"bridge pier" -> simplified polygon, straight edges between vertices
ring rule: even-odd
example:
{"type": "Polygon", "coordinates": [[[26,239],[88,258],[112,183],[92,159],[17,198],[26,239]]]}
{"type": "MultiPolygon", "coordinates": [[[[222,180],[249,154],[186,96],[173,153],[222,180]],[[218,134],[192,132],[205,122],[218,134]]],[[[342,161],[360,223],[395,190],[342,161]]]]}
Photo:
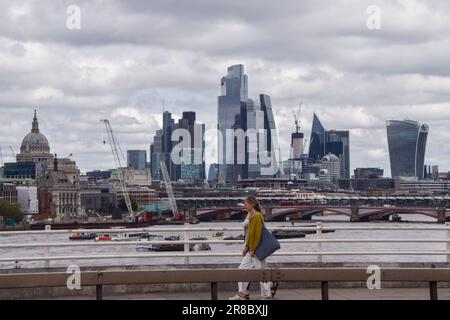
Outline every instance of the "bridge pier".
{"type": "Polygon", "coordinates": [[[359,211],[359,206],[353,206],[352,205],[351,210],[350,222],[360,222],[359,211]]]}
{"type": "Polygon", "coordinates": [[[228,212],[224,212],[219,214],[216,216],[216,220],[229,220],[231,215],[231,213],[229,210],[228,212]]]}
{"type": "Polygon", "coordinates": [[[438,223],[445,223],[446,221],[446,208],[444,207],[439,207],[437,210],[438,223]]]}

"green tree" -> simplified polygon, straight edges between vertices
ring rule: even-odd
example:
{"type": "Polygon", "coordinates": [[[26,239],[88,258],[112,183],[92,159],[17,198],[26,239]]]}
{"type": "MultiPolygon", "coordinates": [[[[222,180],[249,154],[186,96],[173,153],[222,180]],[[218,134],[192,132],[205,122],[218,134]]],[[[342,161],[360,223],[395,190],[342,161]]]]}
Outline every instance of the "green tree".
{"type": "Polygon", "coordinates": [[[20,208],[18,204],[12,204],[4,200],[0,200],[0,216],[4,217],[5,219],[8,218],[13,221],[15,222],[22,221],[24,217],[24,215],[20,208]]]}

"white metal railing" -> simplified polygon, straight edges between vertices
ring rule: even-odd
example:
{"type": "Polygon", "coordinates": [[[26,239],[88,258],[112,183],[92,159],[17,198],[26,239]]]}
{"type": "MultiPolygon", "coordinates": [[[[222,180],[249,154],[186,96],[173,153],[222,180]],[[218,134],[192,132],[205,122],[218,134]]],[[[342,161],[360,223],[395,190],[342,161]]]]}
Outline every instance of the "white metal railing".
{"type": "MultiPolygon", "coordinates": [[[[144,228],[114,229],[82,229],[60,230],[42,230],[38,231],[34,230],[24,231],[6,231],[0,232],[0,236],[23,235],[29,235],[33,234],[37,235],[42,234],[62,234],[85,233],[101,233],[105,234],[124,233],[155,232],[180,232],[186,230],[190,232],[222,231],[243,231],[242,227],[195,227],[161,228],[148,227],[144,228]]],[[[414,230],[423,231],[435,231],[450,230],[450,225],[448,224],[440,226],[407,226],[403,227],[375,226],[322,226],[318,223],[314,226],[288,227],[284,226],[268,227],[268,229],[274,229],[279,230],[281,229],[297,231],[306,231],[310,230],[314,231],[320,229],[323,231],[342,230],[378,230],[376,231],[385,230],[387,231],[392,230],[406,230],[410,231],[414,230]]]]}
{"type": "MultiPolygon", "coordinates": [[[[241,255],[240,251],[234,252],[212,252],[202,253],[190,251],[190,244],[243,244],[243,240],[195,240],[189,239],[189,235],[195,232],[228,231],[243,231],[242,227],[192,227],[187,225],[179,227],[154,227],[130,229],[93,229],[26,231],[14,231],[0,232],[0,250],[31,248],[44,248],[44,256],[14,256],[0,257],[0,262],[44,261],[49,268],[51,261],[62,260],[116,259],[138,258],[185,258],[185,263],[189,264],[189,258],[208,257],[237,257],[241,255]],[[2,243],[2,238],[6,240],[9,236],[24,235],[46,235],[84,233],[114,234],[121,233],[140,233],[138,232],[155,233],[168,232],[166,233],[176,232],[184,234],[184,240],[173,241],[163,240],[116,241],[104,242],[52,242],[44,243],[40,242],[22,243],[2,243]],[[50,255],[49,248],[86,247],[108,247],[138,245],[169,244],[184,244],[184,252],[119,254],[115,253],[107,254],[63,255],[50,255]]],[[[315,256],[318,262],[322,262],[322,256],[447,256],[446,262],[450,262],[450,225],[432,226],[326,226],[319,222],[312,226],[308,225],[293,227],[269,227],[269,229],[297,231],[314,231],[315,233],[312,238],[284,239],[279,243],[317,243],[316,251],[277,251],[273,256],[315,256]],[[324,238],[324,231],[332,231],[330,230],[365,231],[446,231],[446,236],[439,238],[371,238],[366,239],[348,238],[324,238]],[[352,244],[387,243],[440,243],[445,245],[446,250],[365,250],[323,251],[322,245],[329,243],[348,243],[352,244]]]]}

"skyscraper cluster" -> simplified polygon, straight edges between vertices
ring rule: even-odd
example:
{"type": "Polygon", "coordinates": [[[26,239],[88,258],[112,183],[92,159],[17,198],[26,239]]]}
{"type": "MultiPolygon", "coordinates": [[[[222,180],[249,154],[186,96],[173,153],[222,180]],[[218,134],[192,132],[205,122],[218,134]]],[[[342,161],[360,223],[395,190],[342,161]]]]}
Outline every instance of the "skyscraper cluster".
{"type": "MultiPolygon", "coordinates": [[[[208,178],[227,185],[235,185],[239,180],[246,179],[282,177],[285,172],[280,171],[280,151],[276,124],[274,118],[270,96],[261,93],[255,101],[248,96],[248,77],[245,73],[243,64],[229,66],[226,76],[221,78],[221,93],[218,99],[218,162],[210,167],[208,178]]],[[[291,155],[284,168],[289,171],[287,176],[290,180],[301,179],[329,180],[337,185],[339,180],[350,180],[350,135],[348,130],[327,130],[319,119],[318,115],[314,113],[309,144],[309,152],[305,152],[305,134],[300,131],[299,113],[295,119],[296,130],[291,136],[291,155]]],[[[156,131],[150,151],[152,176],[160,180],[159,165],[160,161],[164,161],[172,180],[202,180],[206,178],[204,157],[205,149],[205,124],[197,124],[195,112],[184,112],[182,118],[176,123],[170,112],[166,111],[163,115],[163,128],[156,131]],[[173,135],[177,129],[184,129],[190,133],[188,146],[179,143],[185,138],[176,136],[173,142],[173,135]],[[182,158],[181,163],[175,163],[173,157],[174,152],[182,158]],[[194,159],[202,159],[200,163],[194,159]],[[177,146],[182,146],[176,151],[177,146]]],[[[389,120],[387,124],[387,131],[392,177],[405,176],[415,177],[422,179],[432,174],[424,171],[424,162],[427,137],[429,129],[427,125],[411,121],[403,121],[389,120]]],[[[131,161],[134,166],[142,166],[142,161],[136,153],[131,161]]]]}
{"type": "Polygon", "coordinates": [[[191,111],[183,112],[182,118],[176,123],[170,112],[166,111],[163,114],[163,129],[157,130],[150,147],[151,163],[151,170],[153,178],[160,179],[160,162],[164,161],[172,181],[182,180],[193,181],[203,181],[205,178],[205,163],[204,159],[205,143],[204,135],[205,133],[205,125],[196,122],[196,113],[191,111]]]}

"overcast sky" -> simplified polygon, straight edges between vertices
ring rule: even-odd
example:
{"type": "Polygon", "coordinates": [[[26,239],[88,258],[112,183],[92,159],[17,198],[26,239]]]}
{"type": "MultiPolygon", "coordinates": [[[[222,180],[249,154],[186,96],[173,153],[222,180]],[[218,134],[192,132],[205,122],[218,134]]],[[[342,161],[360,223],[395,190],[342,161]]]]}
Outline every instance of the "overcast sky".
{"type": "MultiPolygon", "coordinates": [[[[441,172],[450,170],[450,29],[450,1],[426,0],[347,0],[333,1],[196,0],[120,1],[116,0],[64,1],[18,1],[0,0],[0,110],[1,114],[0,141],[5,162],[13,161],[9,145],[18,153],[23,138],[31,129],[33,109],[37,108],[41,131],[49,139],[51,151],[62,158],[72,153],[81,171],[112,168],[114,164],[109,146],[103,144],[105,133],[100,119],[108,118],[123,149],[148,149],[156,129],[162,125],[162,100],[167,109],[179,117],[183,111],[196,111],[198,120],[211,129],[217,128],[217,97],[220,93],[220,79],[230,64],[244,64],[249,80],[250,97],[256,98],[261,92],[271,96],[284,157],[288,158],[290,133],[295,129],[292,114],[302,100],[305,105],[301,118],[305,134],[309,138],[313,113],[316,112],[327,129],[349,129],[351,141],[351,168],[373,166],[386,168],[385,176],[390,174],[385,123],[386,119],[412,119],[430,125],[426,163],[440,166],[441,172]],[[68,5],[77,5],[81,10],[81,30],[67,29],[68,5]],[[370,30],[367,26],[367,9],[371,4],[380,7],[381,30],[370,30]]],[[[215,161],[214,140],[207,144],[207,161],[215,161]]]]}

